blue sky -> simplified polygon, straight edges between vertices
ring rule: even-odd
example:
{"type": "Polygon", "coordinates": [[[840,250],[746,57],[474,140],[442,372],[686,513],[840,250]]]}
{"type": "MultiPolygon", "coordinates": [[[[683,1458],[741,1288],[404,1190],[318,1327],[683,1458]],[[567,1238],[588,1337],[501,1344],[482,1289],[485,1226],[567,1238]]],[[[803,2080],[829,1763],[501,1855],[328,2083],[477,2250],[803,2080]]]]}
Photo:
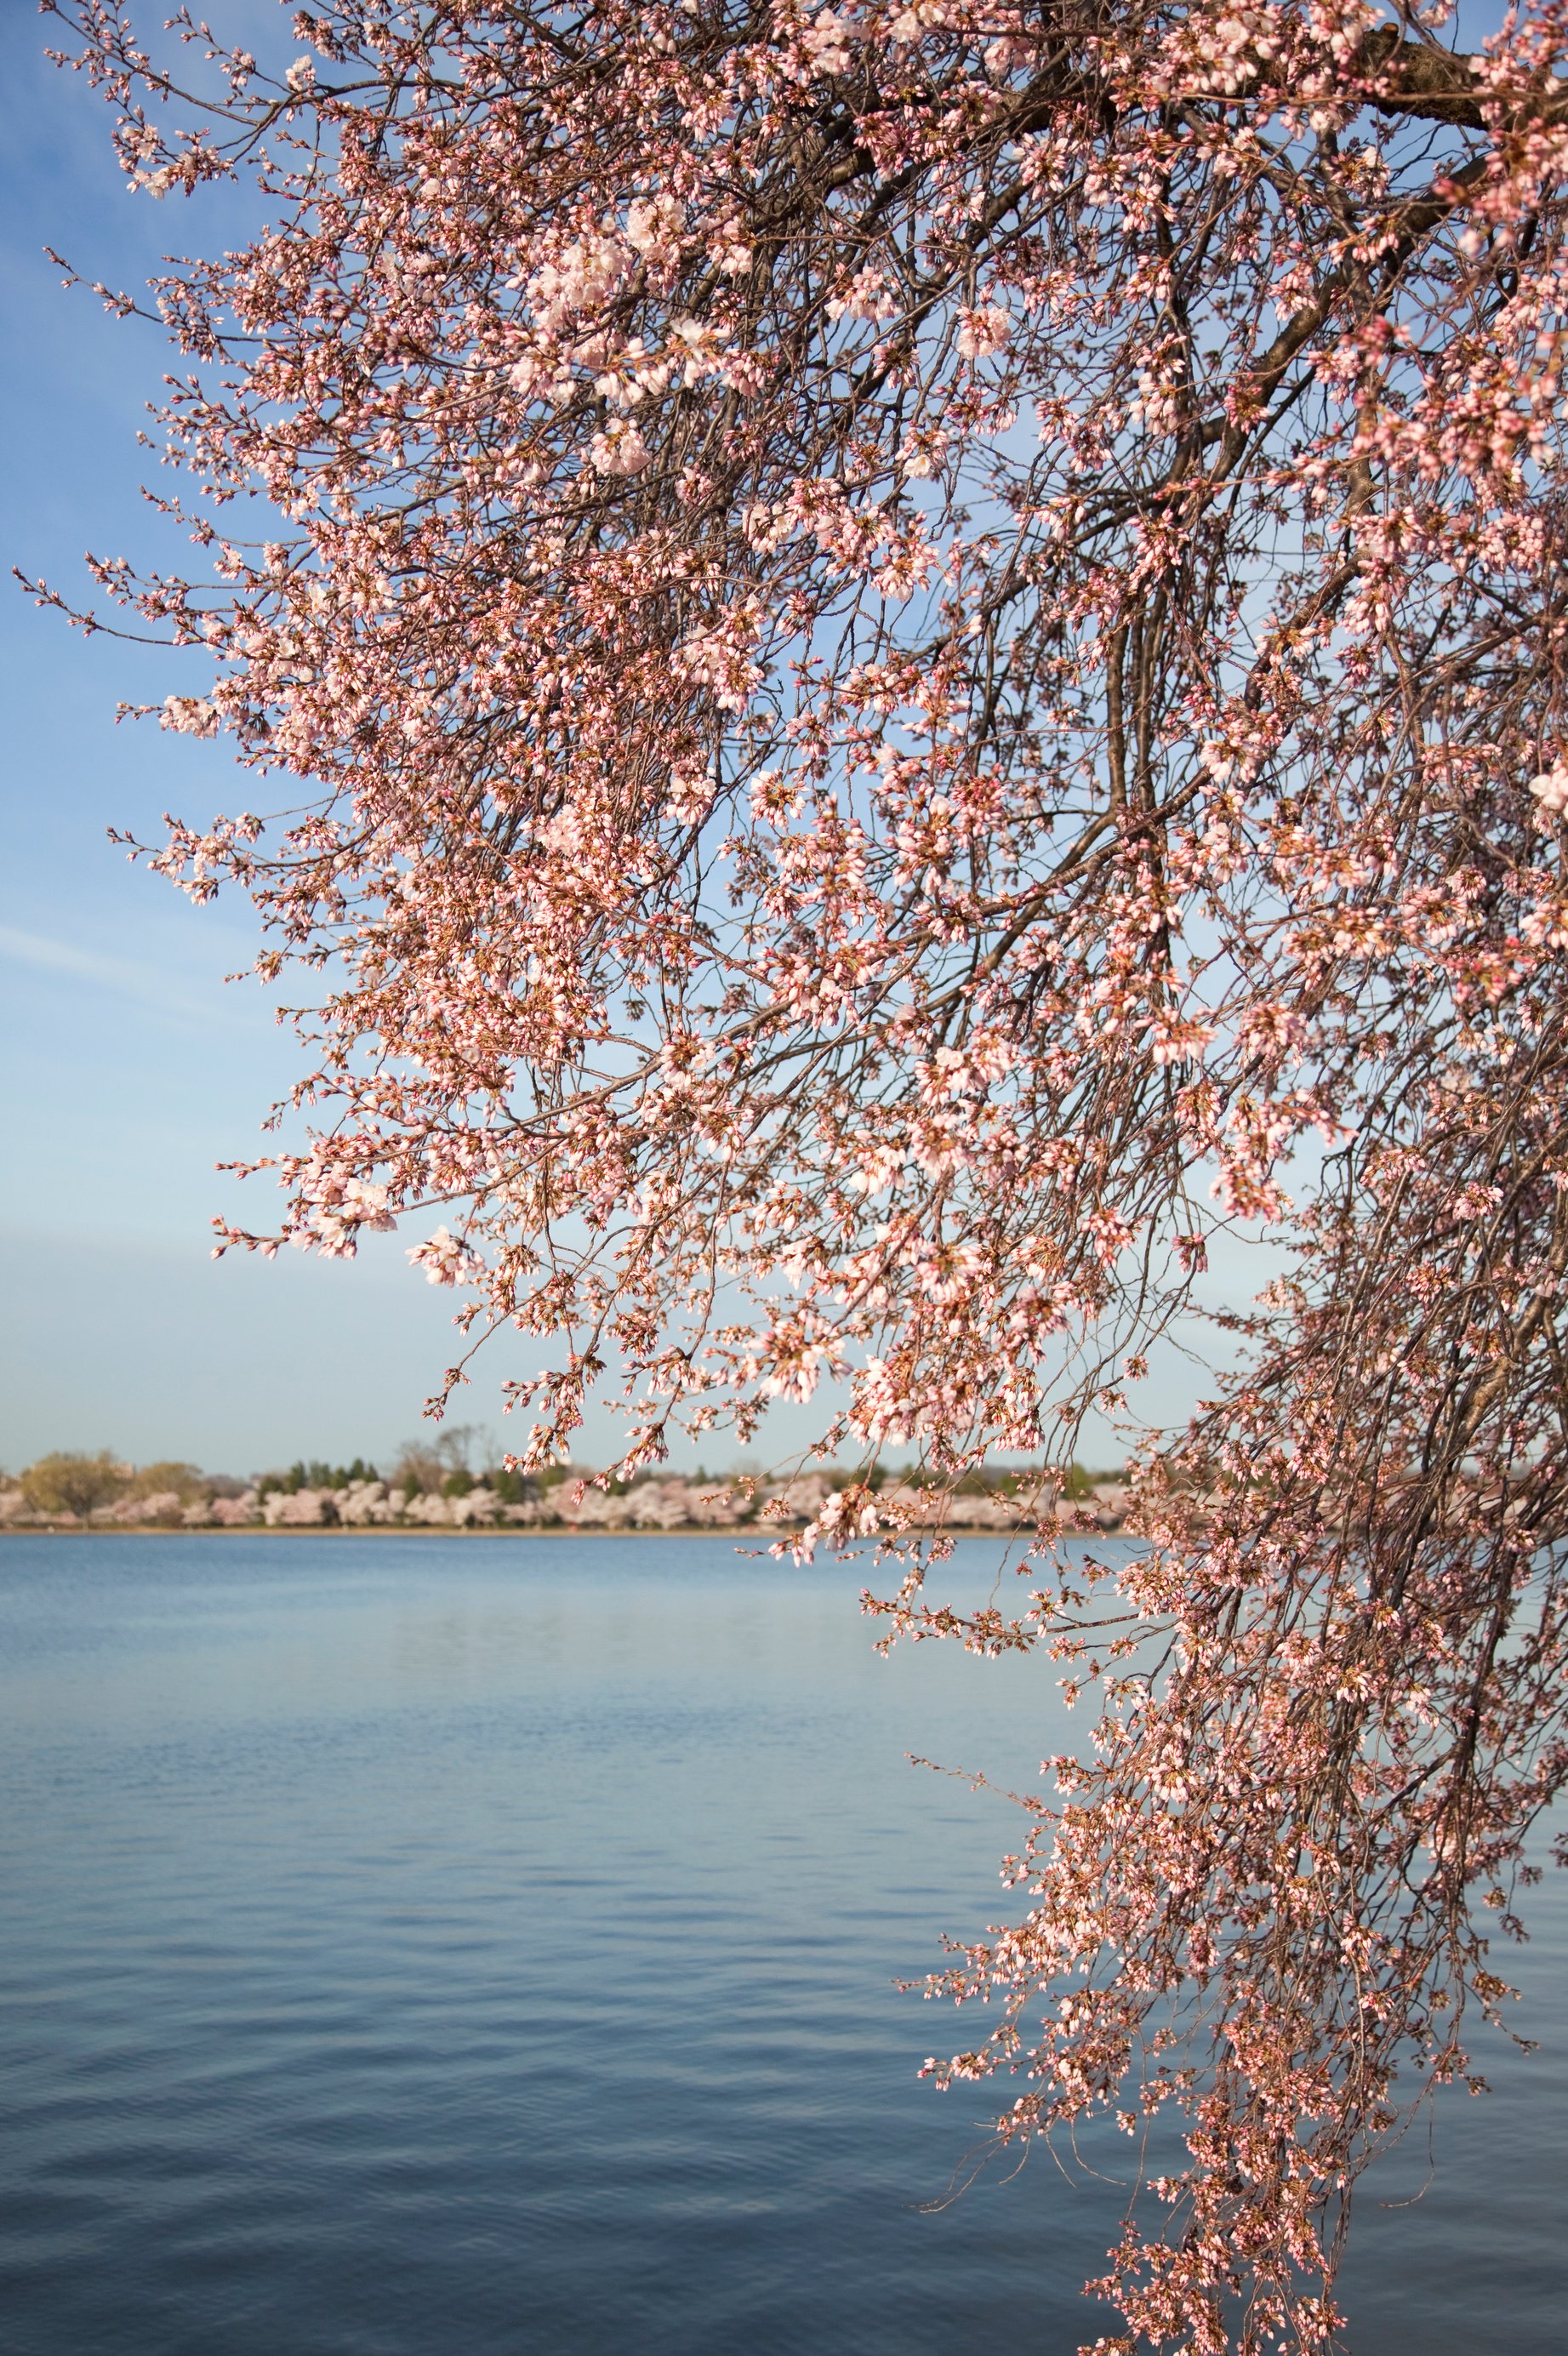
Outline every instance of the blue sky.
{"type": "MultiPolygon", "coordinates": [[[[383,1452],[417,1429],[431,1379],[449,1359],[451,1300],[407,1269],[393,1239],[353,1268],[288,1255],[274,1264],[209,1259],[208,1218],[240,1197],[213,1165],[255,1150],[261,1116],[293,1074],[290,1045],[254,986],[221,987],[254,946],[243,903],[198,911],[105,841],[111,824],[155,840],[165,809],[201,818],[234,800],[224,750],[112,718],[118,699],[145,700],[197,680],[171,657],[73,634],[6,580],[0,599],[5,726],[0,791],[0,982],[5,1118],[0,1167],[0,1297],[6,1304],[0,1392],[0,1463],[14,1468],[48,1447],[112,1447],[139,1460],[173,1453],[240,1472],[306,1453],[383,1452]]],[[[85,597],[84,549],[144,557],[159,546],[159,525],[138,494],[153,456],[135,443],[167,360],[155,329],[110,320],[91,294],[62,293],[46,242],[107,284],[135,285],[173,245],[222,234],[213,208],[130,198],[112,160],[109,109],[43,58],[47,27],[22,0],[0,9],[0,293],[7,326],[0,394],[0,541],[5,562],[85,597]]],[[[258,1181],[244,1192],[251,1225],[268,1223],[258,1181]]]]}
{"type": "MultiPolygon", "coordinates": [[[[197,820],[241,801],[224,747],[113,721],[116,701],[202,691],[201,659],[82,637],[5,582],[0,602],[6,725],[0,789],[0,1038],[7,1118],[0,1165],[0,1294],[6,1310],[0,1377],[0,1465],[15,1468],[48,1447],[110,1447],[139,1461],[173,1454],[240,1473],[304,1454],[383,1456],[419,1428],[423,1398],[451,1355],[451,1298],[405,1266],[402,1239],[378,1238],[357,1264],[209,1258],[209,1219],[219,1210],[270,1224],[263,1180],[240,1191],[214,1165],[257,1151],[261,1116],[294,1076],[293,1045],[254,985],[221,986],[256,945],[247,905],[234,899],[200,911],[106,841],[111,825],[155,841],[165,809],[197,820]]],[[[47,27],[24,0],[0,10],[0,290],[6,323],[0,412],[5,454],[0,519],[5,562],[89,602],[83,550],[178,566],[181,548],[139,495],[156,461],[135,443],[169,359],[156,328],[111,320],[90,293],[65,293],[41,249],[52,244],[90,278],[136,288],[169,249],[222,241],[224,205],[128,195],[109,147],[110,112],[81,81],[46,63],[47,27]]],[[[497,1357],[458,1412],[498,1431],[495,1382],[532,1365],[497,1357]]],[[[1199,1384],[1167,1360],[1157,1410],[1176,1415],[1199,1384]]],[[[1227,1290],[1251,1291],[1254,1267],[1237,1250],[1227,1290]]],[[[266,0],[240,0],[250,27],[278,22],[266,0]]],[[[586,1429],[581,1453],[604,1461],[607,1423],[586,1429]]]]}

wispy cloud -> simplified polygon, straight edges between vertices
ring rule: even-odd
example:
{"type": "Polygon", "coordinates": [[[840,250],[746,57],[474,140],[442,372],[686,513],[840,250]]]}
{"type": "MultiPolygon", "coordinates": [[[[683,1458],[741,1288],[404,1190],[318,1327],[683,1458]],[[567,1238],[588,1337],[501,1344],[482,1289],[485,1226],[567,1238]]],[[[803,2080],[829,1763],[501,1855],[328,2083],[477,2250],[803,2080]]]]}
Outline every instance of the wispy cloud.
{"type": "Polygon", "coordinates": [[[184,987],[178,980],[148,962],[109,955],[9,925],[0,924],[0,957],[43,973],[61,975],[133,998],[152,1008],[201,1023],[211,1023],[221,1011],[222,1001],[216,986],[209,999],[184,987]]]}

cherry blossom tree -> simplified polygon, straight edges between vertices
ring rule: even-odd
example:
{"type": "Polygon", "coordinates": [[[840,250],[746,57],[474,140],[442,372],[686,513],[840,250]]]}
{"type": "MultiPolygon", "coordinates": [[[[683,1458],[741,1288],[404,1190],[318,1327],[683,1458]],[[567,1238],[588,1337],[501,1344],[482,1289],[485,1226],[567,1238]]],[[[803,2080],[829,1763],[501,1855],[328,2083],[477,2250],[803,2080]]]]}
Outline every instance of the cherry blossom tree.
{"type": "Polygon", "coordinates": [[[1097,2350],[1315,2347],[1333,2335],[1332,2272],[1356,2174],[1434,2083],[1472,2075],[1464,2022],[1506,1999],[1488,1941],[1514,1930],[1529,1832],[1563,1780],[1565,1113],[1568,504],[1560,478],[1568,241],[1568,0],[1528,0],[1472,55],[1415,0],[321,0],[275,72],[181,16],[165,53],[103,0],[45,0],[112,104],[130,185],[155,197],[259,180],[258,230],[242,250],[169,265],[152,303],[186,358],[162,412],[198,557],[187,579],[99,567],[112,598],[210,663],[163,724],[230,738],[263,811],[172,828],[152,860],[199,899],[236,885],[265,921],[264,977],[303,969],[301,1134],[279,1139],[282,1222],[218,1246],[352,1254],[361,1233],[419,1217],[414,1261],[457,1291],[464,1346],[531,1351],[506,1385],[525,1468],[563,1456],[591,1396],[625,1416],[623,1472],[659,1460],[673,1431],[752,1433],[773,1399],[817,1400],[826,1453],[912,1449],[945,1482],[1007,1451],[1064,1465],[1089,1408],[1129,1419],[1152,1347],[1197,1316],[1214,1231],[1273,1236],[1283,1274],[1226,1334],[1211,1404],[1137,1455],[1137,1548],[1061,1541],[1049,1483],[1012,1609],[944,1608],[923,1585],[933,1554],[861,1480],[829,1499],[810,1536],[882,1544],[887,1631],[1049,1653],[1100,1711],[1010,1867],[1020,1919],[954,1956],[938,1991],[989,2003],[984,2035],[936,2077],[1013,2076],[1000,2133],[1020,2141],[1115,2113],[1142,2190],[1099,2292],[1122,2318],[1097,2350]]]}

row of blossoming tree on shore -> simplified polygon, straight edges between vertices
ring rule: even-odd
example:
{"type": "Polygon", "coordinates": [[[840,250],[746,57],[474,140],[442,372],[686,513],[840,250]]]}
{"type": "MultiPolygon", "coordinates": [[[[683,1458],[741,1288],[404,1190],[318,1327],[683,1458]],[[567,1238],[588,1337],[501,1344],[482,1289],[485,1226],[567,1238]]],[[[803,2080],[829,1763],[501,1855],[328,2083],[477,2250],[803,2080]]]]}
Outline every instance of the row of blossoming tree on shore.
{"type": "MultiPolygon", "coordinates": [[[[374,1463],[357,1457],[347,1466],[314,1460],[245,1479],[205,1472],[184,1460],[162,1460],[136,1468],[112,1454],[55,1451],[39,1458],[16,1477],[0,1474],[0,1528],[495,1527],[634,1531],[802,1525],[850,1486],[847,1473],[815,1469],[775,1478],[747,1471],[610,1481],[588,1466],[570,1462],[528,1477],[499,1466],[472,1470],[458,1448],[405,1447],[384,1479],[374,1463]]],[[[901,1505],[918,1526],[940,1523],[955,1531],[1011,1530],[1031,1526],[1043,1512],[1102,1529],[1120,1526],[1125,1492],[1119,1474],[1093,1474],[1074,1464],[1062,1489],[1032,1466],[972,1482],[956,1495],[922,1487],[906,1471],[883,1472],[877,1487],[884,1505],[901,1505]]]]}

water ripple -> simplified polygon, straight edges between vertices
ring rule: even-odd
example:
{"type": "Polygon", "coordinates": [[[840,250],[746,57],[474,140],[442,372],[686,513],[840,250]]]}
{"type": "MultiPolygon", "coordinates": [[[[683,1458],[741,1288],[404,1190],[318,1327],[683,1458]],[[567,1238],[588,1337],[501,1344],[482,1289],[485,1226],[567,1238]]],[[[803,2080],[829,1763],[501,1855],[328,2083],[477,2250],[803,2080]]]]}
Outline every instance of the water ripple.
{"type": "MultiPolygon", "coordinates": [[[[1017,1822],[997,1800],[909,1772],[909,1750],[1029,1783],[1043,1751],[1065,1745],[1048,1677],[1029,1662],[979,1663],[936,1646],[878,1662],[848,1572],[738,1562],[724,1541],[196,1538],[7,1541],[0,1553],[0,1764],[10,1800],[0,1838],[7,1893],[0,1997],[6,2091],[3,2356],[970,2356],[993,2338],[1056,2356],[1100,2328],[1076,2294],[1116,2230],[1115,2194],[1036,2164],[933,2209],[983,2145],[982,2094],[934,2097],[913,2072],[948,2028],[891,1984],[936,1961],[938,1933],[974,1934],[998,1911],[995,1868],[1017,1822]]],[[[1567,2277],[1563,1904],[1550,1891],[1521,1968],[1540,2056],[1496,2058],[1497,2097],[1439,2115],[1436,2179],[1415,2209],[1379,2208],[1421,2190],[1426,2147],[1404,2149],[1364,2202],[1346,2280],[1358,2346],[1385,2356],[1477,2356],[1500,2340],[1525,2356],[1556,2347],[1567,2277]]]]}

